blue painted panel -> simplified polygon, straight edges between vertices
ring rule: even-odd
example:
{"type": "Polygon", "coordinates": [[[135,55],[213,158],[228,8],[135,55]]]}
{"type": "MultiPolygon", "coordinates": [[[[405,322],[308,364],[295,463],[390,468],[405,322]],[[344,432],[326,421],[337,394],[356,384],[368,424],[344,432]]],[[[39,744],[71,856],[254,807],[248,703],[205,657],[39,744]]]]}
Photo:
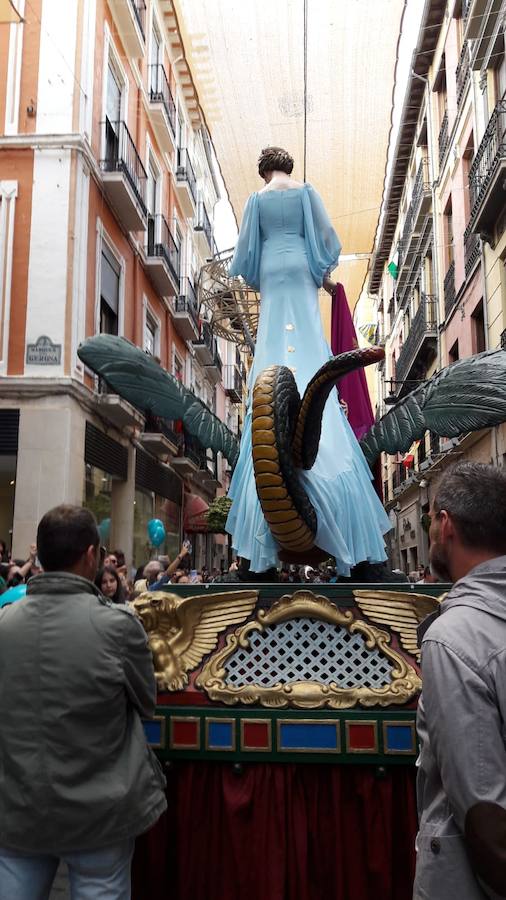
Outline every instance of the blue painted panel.
{"type": "Polygon", "coordinates": [[[385,749],[392,751],[415,751],[413,736],[413,730],[409,725],[387,725],[385,729],[386,731],[386,745],[385,749]]]}
{"type": "Polygon", "coordinates": [[[233,749],[233,724],[228,722],[210,722],[208,725],[208,744],[212,747],[226,749],[233,749]]]}
{"type": "Polygon", "coordinates": [[[143,720],[143,724],[144,730],[148,743],[153,744],[160,744],[162,736],[162,727],[163,723],[161,721],[157,721],[143,720]]]}
{"type": "Polygon", "coordinates": [[[290,724],[284,723],[280,725],[280,745],[279,749],[311,749],[315,750],[319,749],[334,750],[338,749],[337,729],[336,725],[324,723],[290,724]]]}

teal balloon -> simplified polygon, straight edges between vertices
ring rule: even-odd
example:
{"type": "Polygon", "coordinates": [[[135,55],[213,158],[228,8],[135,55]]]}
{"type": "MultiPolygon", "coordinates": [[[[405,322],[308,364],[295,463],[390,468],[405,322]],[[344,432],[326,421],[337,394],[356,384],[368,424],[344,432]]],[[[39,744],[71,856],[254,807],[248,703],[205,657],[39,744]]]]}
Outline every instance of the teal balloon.
{"type": "Polygon", "coordinates": [[[0,596],[0,607],[13,603],[25,597],[26,593],[26,584],[20,584],[10,588],[1,595],[0,596]]]}
{"type": "Polygon", "coordinates": [[[166,540],[166,532],[165,527],[162,521],[158,519],[151,519],[147,525],[147,531],[150,542],[155,547],[159,547],[166,540]]]}
{"type": "Polygon", "coordinates": [[[111,518],[105,518],[99,523],[98,528],[102,545],[103,544],[106,544],[108,540],[110,535],[111,525],[111,518]]]}

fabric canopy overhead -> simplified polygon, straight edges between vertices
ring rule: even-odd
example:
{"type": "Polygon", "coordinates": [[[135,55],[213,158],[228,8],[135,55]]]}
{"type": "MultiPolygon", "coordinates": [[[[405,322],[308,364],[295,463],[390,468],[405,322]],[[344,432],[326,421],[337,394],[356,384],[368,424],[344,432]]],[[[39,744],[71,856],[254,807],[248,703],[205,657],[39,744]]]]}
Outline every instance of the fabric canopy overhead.
{"type": "MultiPolygon", "coordinates": [[[[406,0],[307,0],[307,179],[320,192],[343,245],[343,254],[368,253],[372,251],[382,196],[389,137],[397,47],[406,0]]],[[[239,223],[247,195],[261,186],[255,165],[261,148],[270,145],[286,147],[296,159],[294,177],[303,180],[304,84],[304,0],[174,0],[185,51],[233,208],[239,223]]],[[[337,277],[344,285],[351,306],[356,305],[368,266],[367,259],[341,262],[337,277]]]]}
{"type": "Polygon", "coordinates": [[[11,23],[18,23],[22,21],[22,17],[17,10],[17,3],[13,2],[13,0],[0,0],[0,24],[11,23]]]}

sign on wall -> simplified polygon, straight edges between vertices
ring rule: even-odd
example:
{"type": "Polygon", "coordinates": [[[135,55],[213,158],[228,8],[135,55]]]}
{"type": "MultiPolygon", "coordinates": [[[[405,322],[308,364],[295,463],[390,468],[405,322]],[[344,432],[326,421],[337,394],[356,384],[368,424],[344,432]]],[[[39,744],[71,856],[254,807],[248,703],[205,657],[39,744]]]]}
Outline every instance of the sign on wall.
{"type": "Polygon", "coordinates": [[[26,354],[26,363],[34,365],[60,365],[61,361],[61,353],[62,345],[53,343],[49,337],[43,335],[38,338],[34,344],[28,344],[26,354]]]}

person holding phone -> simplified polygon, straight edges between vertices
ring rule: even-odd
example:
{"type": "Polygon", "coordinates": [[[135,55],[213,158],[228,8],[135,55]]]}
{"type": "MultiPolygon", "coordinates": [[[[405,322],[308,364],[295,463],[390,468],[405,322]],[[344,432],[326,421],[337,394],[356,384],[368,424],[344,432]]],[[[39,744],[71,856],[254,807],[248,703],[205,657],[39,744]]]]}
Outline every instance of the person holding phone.
{"type": "Polygon", "coordinates": [[[170,582],[178,569],[187,568],[183,564],[183,560],[185,560],[191,552],[191,542],[185,539],[178,554],[172,562],[167,567],[159,579],[147,589],[151,590],[151,591],[159,589],[170,582]]]}

